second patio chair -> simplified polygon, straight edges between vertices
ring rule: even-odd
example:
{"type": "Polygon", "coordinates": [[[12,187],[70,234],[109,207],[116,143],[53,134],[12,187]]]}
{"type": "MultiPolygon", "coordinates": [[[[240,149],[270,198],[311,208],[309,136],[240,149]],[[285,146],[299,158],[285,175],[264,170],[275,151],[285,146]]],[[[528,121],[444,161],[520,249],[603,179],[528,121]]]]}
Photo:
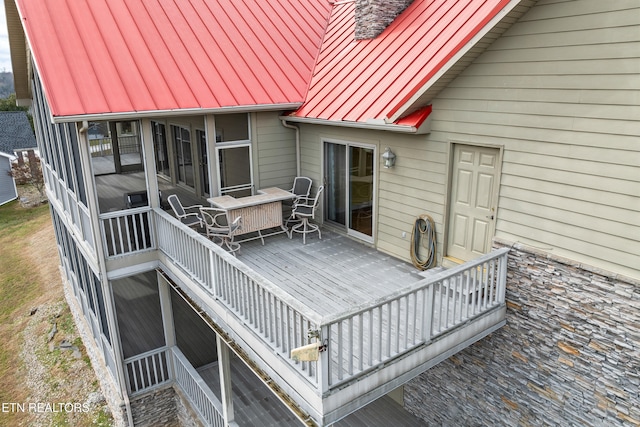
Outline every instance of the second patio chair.
{"type": "Polygon", "coordinates": [[[240,244],[234,241],[234,237],[241,228],[242,217],[237,217],[229,224],[228,215],[225,210],[213,208],[201,208],[200,212],[203,219],[205,229],[207,237],[213,241],[219,244],[233,254],[240,249],[240,244]]]}
{"type": "Polygon", "coordinates": [[[317,231],[321,240],[321,233],[318,225],[310,223],[308,219],[314,219],[315,215],[324,186],[320,186],[318,189],[314,198],[300,198],[293,208],[291,216],[294,219],[299,219],[300,223],[292,227],[289,238],[292,238],[293,233],[301,233],[303,236],[303,244],[306,244],[306,234],[317,231]]]}
{"type": "Polygon", "coordinates": [[[308,198],[311,188],[312,184],[312,180],[308,177],[296,176],[294,180],[292,188],[288,191],[295,195],[294,199],[286,200],[282,202],[284,207],[288,207],[290,210],[285,211],[289,213],[286,217],[285,226],[288,226],[289,222],[299,222],[299,220],[295,220],[292,216],[292,212],[293,208],[298,201],[302,198],[308,198]]]}
{"type": "Polygon", "coordinates": [[[202,205],[196,205],[184,207],[175,193],[168,196],[167,200],[177,218],[184,224],[190,227],[203,227],[203,222],[200,213],[200,208],[202,208],[202,205]]]}

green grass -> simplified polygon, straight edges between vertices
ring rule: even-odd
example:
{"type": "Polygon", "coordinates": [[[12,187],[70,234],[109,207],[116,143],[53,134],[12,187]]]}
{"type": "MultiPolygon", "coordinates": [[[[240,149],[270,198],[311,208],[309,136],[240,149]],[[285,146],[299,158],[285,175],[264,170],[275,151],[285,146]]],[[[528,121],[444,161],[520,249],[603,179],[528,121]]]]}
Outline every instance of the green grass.
{"type": "Polygon", "coordinates": [[[27,303],[36,296],[41,285],[37,273],[37,267],[25,259],[25,253],[28,249],[27,239],[34,231],[51,221],[48,206],[45,205],[30,209],[23,209],[18,202],[12,202],[0,207],[0,248],[2,248],[2,255],[0,259],[0,325],[5,323],[14,316],[17,310],[27,309],[27,303]]]}
{"type": "MultiPolygon", "coordinates": [[[[23,328],[31,308],[30,303],[40,294],[43,285],[36,266],[25,254],[29,247],[29,237],[36,231],[51,221],[48,206],[45,205],[29,209],[22,208],[18,202],[14,201],[0,207],[0,246],[1,250],[0,263],[0,402],[20,402],[26,395],[16,371],[21,367],[20,351],[21,347],[20,333],[23,328]]],[[[0,425],[15,425],[15,417],[0,417],[0,425]]]]}

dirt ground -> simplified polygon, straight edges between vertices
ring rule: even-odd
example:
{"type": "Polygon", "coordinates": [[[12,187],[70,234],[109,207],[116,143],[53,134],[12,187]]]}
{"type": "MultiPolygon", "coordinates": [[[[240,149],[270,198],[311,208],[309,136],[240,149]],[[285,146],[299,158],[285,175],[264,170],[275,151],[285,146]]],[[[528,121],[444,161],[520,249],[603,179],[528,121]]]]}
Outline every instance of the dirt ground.
{"type": "MultiPolygon", "coordinates": [[[[39,296],[30,303],[30,307],[23,313],[25,326],[21,335],[22,346],[21,357],[23,364],[17,372],[25,389],[24,394],[28,396],[26,403],[38,405],[36,410],[27,410],[25,416],[20,418],[19,426],[111,426],[111,418],[101,393],[94,373],[64,297],[59,266],[60,262],[51,220],[44,227],[33,233],[25,244],[24,256],[32,260],[33,265],[38,265],[38,275],[41,283],[39,296]]],[[[40,204],[40,196],[37,191],[22,188],[20,192],[20,203],[26,207],[40,204]]]]}

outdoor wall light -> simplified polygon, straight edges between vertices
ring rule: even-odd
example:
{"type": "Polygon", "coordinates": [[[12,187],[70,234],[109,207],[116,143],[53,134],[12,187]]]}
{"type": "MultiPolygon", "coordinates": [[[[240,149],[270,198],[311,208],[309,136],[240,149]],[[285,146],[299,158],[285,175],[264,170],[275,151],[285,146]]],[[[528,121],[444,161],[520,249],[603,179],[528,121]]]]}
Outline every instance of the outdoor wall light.
{"type": "Polygon", "coordinates": [[[396,155],[391,151],[389,147],[387,147],[382,155],[382,158],[384,162],[384,167],[386,168],[390,168],[394,166],[396,158],[396,155]]]}

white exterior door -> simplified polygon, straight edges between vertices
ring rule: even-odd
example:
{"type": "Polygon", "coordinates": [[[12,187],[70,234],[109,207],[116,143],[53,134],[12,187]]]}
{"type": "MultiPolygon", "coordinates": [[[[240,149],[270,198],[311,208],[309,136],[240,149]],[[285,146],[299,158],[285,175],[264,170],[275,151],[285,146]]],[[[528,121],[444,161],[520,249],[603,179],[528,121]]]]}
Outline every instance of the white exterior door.
{"type": "Polygon", "coordinates": [[[495,228],[495,220],[499,174],[500,150],[495,148],[454,144],[453,149],[453,160],[451,176],[451,190],[448,223],[447,256],[464,261],[468,261],[490,251],[495,228]]]}

